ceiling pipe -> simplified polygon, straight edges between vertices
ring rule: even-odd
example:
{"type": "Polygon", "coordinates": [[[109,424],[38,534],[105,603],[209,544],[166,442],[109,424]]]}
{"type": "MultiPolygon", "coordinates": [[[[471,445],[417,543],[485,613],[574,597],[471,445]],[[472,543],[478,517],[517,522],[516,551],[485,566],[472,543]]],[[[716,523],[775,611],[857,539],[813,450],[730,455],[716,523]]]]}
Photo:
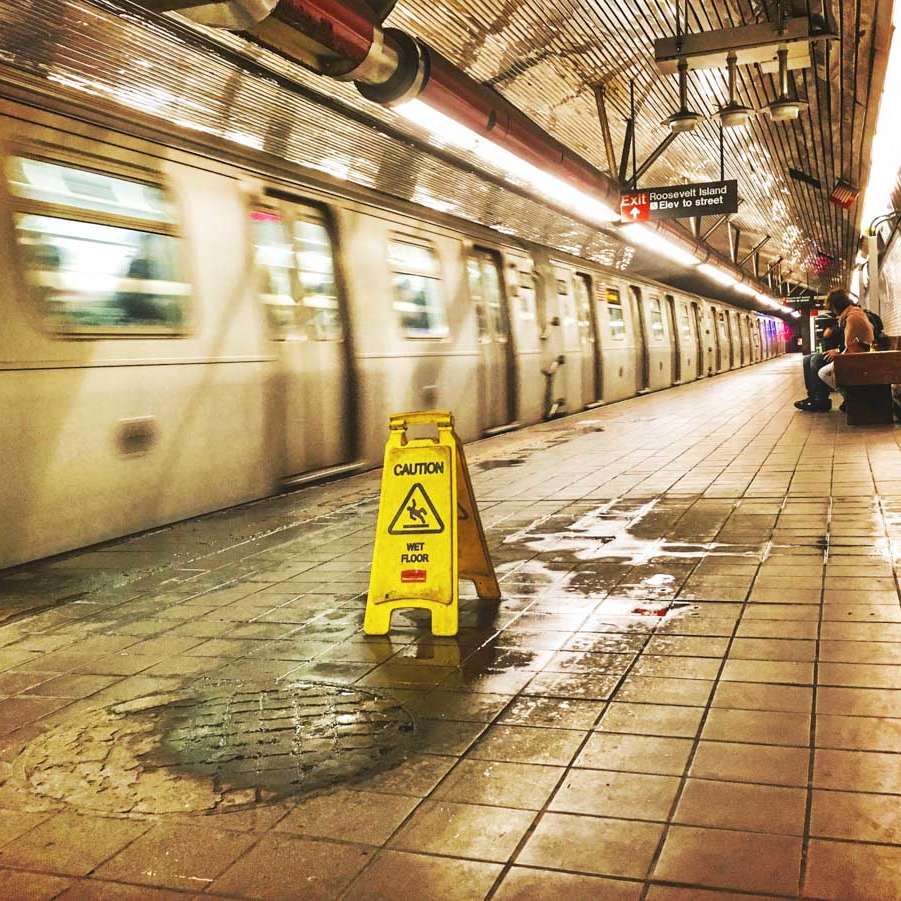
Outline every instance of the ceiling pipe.
{"type": "MultiPolygon", "coordinates": [[[[549,174],[566,181],[616,211],[620,205],[620,187],[615,181],[561,143],[490,87],[476,81],[429,46],[398,29],[382,27],[383,18],[394,4],[388,0],[140,0],[142,6],[156,12],[176,11],[192,20],[238,31],[274,51],[322,75],[354,82],[361,94],[369,100],[393,107],[414,98],[549,174]]],[[[654,225],[658,233],[704,262],[714,263],[740,282],[745,274],[727,258],[668,221],[654,225]]]]}

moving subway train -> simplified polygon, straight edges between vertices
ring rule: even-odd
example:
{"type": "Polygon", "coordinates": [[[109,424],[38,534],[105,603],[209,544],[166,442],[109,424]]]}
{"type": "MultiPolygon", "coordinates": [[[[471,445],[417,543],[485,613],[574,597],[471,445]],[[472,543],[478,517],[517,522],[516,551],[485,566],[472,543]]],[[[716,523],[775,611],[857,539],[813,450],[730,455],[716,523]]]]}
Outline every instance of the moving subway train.
{"type": "Polygon", "coordinates": [[[209,156],[155,144],[135,131],[116,131],[12,101],[0,101],[3,143],[0,185],[0,449],[4,473],[0,491],[0,568],[272,494],[282,487],[380,462],[387,416],[396,410],[451,408],[466,440],[757,362],[784,351],[781,321],[645,282],[361,189],[316,187],[301,180],[298,168],[253,153],[209,156]]]}

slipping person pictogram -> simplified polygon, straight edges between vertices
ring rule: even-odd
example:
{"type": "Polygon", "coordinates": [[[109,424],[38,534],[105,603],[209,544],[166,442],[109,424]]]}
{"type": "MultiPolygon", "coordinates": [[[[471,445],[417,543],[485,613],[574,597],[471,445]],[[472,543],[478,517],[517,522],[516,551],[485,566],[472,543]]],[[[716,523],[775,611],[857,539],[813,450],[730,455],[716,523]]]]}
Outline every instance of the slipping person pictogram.
{"type": "Polygon", "coordinates": [[[441,534],[444,530],[444,524],[432,501],[422,484],[417,482],[409,490],[391,522],[388,530],[390,534],[396,535],[403,534],[441,534]]]}

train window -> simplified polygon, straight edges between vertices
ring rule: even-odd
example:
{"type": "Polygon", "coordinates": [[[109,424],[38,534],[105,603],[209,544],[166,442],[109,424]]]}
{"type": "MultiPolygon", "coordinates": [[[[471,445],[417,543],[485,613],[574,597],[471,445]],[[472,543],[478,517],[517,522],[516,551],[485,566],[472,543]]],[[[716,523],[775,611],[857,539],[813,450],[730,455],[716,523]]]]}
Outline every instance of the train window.
{"type": "Polygon", "coordinates": [[[251,218],[257,263],[262,275],[261,295],[274,336],[277,340],[341,341],[343,335],[331,240],[326,226],[315,212],[286,201],[277,207],[252,211],[251,218]]]}
{"type": "Polygon", "coordinates": [[[580,336],[585,340],[591,341],[595,339],[592,327],[592,288],[591,279],[588,275],[576,272],[574,280],[574,290],[580,336]]]}
{"type": "Polygon", "coordinates": [[[653,340],[664,340],[665,334],[665,330],[661,302],[659,297],[652,297],[649,302],[650,310],[650,328],[653,340]]]}
{"type": "Polygon", "coordinates": [[[10,157],[6,167],[13,204],[15,229],[27,284],[54,330],[71,334],[173,334],[183,330],[189,288],[184,279],[175,216],[161,188],[149,184],[28,157],[10,157]]]}
{"type": "Polygon", "coordinates": [[[399,313],[401,326],[407,338],[440,338],[449,335],[441,292],[440,267],[437,255],[430,246],[392,239],[389,244],[389,263],[393,272],[392,283],[394,298],[394,309],[399,313]]]}
{"type": "Polygon", "coordinates": [[[722,338],[725,339],[727,338],[727,324],[726,315],[724,311],[720,311],[719,316],[719,331],[722,338]]]}
{"type": "Polygon", "coordinates": [[[626,330],[620,293],[618,289],[611,289],[607,288],[606,294],[608,321],[608,326],[610,337],[614,339],[624,339],[626,330]]]}
{"type": "Polygon", "coordinates": [[[691,326],[690,311],[687,305],[683,304],[679,306],[679,321],[681,331],[685,337],[691,337],[691,326]]]}
{"type": "Polygon", "coordinates": [[[492,335],[498,341],[506,341],[509,331],[504,306],[504,301],[499,264],[495,255],[489,251],[475,249],[467,261],[467,270],[471,296],[475,304],[480,338],[492,335]]]}
{"type": "Polygon", "coordinates": [[[518,293],[520,312],[521,318],[525,320],[534,319],[536,315],[536,300],[537,280],[531,272],[519,270],[518,293]]]}

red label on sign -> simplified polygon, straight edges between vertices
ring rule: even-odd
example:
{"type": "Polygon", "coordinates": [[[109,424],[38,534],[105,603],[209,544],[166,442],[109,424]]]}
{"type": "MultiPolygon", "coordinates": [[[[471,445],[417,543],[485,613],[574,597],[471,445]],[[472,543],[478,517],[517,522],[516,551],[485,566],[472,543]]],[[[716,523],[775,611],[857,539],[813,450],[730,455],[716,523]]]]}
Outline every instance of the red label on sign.
{"type": "Polygon", "coordinates": [[[621,219],[625,222],[631,222],[646,221],[650,219],[650,202],[648,192],[637,192],[639,193],[625,194],[621,195],[621,219]]]}
{"type": "Polygon", "coordinates": [[[409,569],[401,571],[401,583],[424,583],[427,579],[427,571],[422,569],[409,569]]]}

